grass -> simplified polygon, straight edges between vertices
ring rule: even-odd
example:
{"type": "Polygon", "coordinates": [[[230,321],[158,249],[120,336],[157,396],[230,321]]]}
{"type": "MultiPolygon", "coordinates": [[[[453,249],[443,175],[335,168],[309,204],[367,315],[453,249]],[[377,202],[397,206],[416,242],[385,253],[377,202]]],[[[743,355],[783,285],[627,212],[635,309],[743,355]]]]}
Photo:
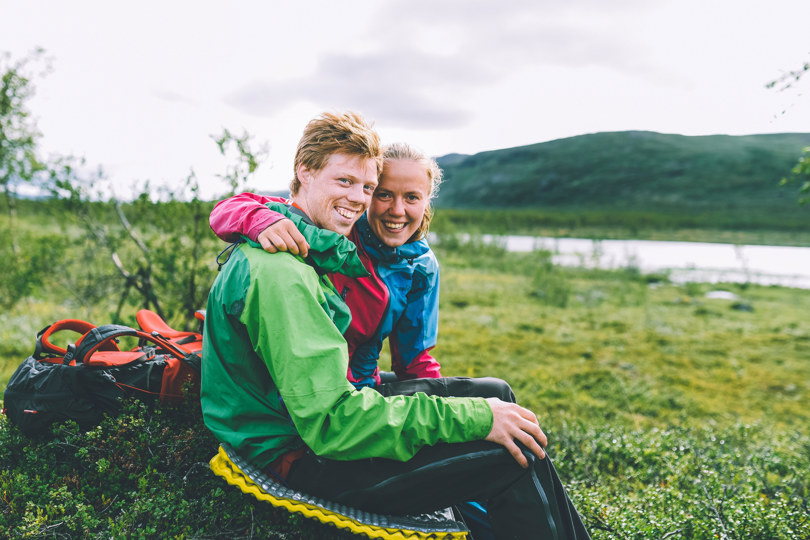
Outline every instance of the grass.
{"type": "MultiPolygon", "coordinates": [[[[555,267],[545,252],[515,254],[476,241],[436,243],[442,267],[439,345],[434,350],[445,375],[496,376],[510,381],[521,403],[535,411],[550,440],[549,452],[595,539],[701,538],[810,538],[810,330],[805,323],[810,304],[810,291],[742,284],[671,284],[661,276],[646,276],[633,269],[610,271],[555,267]],[[737,300],[708,299],[706,293],[717,288],[736,294],[737,300]]],[[[196,416],[184,416],[183,431],[141,412],[88,434],[61,431],[53,442],[27,442],[0,421],[0,482],[6,504],[0,504],[0,534],[38,536],[146,536],[169,530],[177,537],[199,537],[338,538],[334,530],[276,513],[211,477],[203,465],[216,447],[196,416]],[[112,486],[97,464],[120,467],[118,441],[135,440],[146,461],[127,459],[112,486]],[[199,520],[201,509],[223,508],[221,517],[199,520]],[[185,453],[181,461],[172,454],[181,442],[185,453]]],[[[71,316],[103,322],[109,306],[100,305],[85,313],[54,290],[28,299],[1,315],[0,389],[18,363],[32,351],[35,332],[53,320],[71,316]]]]}
{"type": "Polygon", "coordinates": [[[810,293],[782,288],[739,285],[666,284],[631,271],[593,271],[552,267],[544,254],[482,254],[473,262],[455,253],[438,253],[443,263],[440,341],[435,351],[446,373],[473,376],[494,375],[511,381],[521,402],[553,419],[605,418],[630,428],[666,428],[673,425],[726,425],[766,421],[779,428],[796,428],[810,421],[810,333],[803,322],[810,305],[810,293]],[[739,295],[737,302],[704,298],[706,291],[720,288],[739,295]]]}
{"type": "MultiPolygon", "coordinates": [[[[797,426],[809,421],[810,332],[804,323],[810,307],[810,291],[740,284],[672,284],[631,271],[604,271],[554,267],[545,253],[509,254],[496,247],[472,244],[436,250],[442,265],[440,340],[435,352],[447,374],[473,376],[494,375],[512,382],[522,402],[555,418],[570,420],[596,415],[630,427],[667,427],[675,423],[702,424],[709,421],[722,424],[768,420],[780,427],[797,426]],[[738,303],[704,298],[706,291],[719,288],[739,295],[738,303]]],[[[30,298],[0,316],[0,389],[18,363],[33,350],[35,332],[59,318],[78,317],[102,323],[111,305],[83,311],[53,290],[51,298],[30,298]]]]}

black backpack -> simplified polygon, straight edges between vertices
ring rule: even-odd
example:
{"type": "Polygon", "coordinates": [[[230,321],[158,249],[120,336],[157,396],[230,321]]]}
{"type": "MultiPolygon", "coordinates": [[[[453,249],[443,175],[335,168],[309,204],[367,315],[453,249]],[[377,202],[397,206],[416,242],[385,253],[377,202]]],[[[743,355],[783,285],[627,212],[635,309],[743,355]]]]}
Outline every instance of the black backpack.
{"type": "Polygon", "coordinates": [[[54,421],[75,420],[83,430],[99,424],[104,414],[117,415],[125,398],[134,397],[163,403],[183,401],[187,394],[194,398],[199,395],[202,334],[191,332],[177,332],[171,329],[154,313],[143,310],[138,315],[139,324],[159,327],[164,332],[140,330],[118,325],[95,326],[85,321],[68,319],[50,325],[37,334],[35,352],[19,366],[10,379],[4,393],[4,414],[26,434],[44,433],[54,421]],[[82,334],[78,340],[64,349],[49,342],[54,333],[67,330],[82,334]],[[131,336],[138,339],[138,346],[131,350],[121,351],[118,346],[118,337],[131,336]]]}

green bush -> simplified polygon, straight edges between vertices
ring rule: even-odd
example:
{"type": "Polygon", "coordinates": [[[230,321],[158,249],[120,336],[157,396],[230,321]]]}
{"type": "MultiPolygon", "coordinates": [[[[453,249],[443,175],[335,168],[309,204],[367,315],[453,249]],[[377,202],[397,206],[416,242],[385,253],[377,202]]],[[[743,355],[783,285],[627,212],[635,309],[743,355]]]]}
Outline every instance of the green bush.
{"type": "Polygon", "coordinates": [[[0,226],[0,275],[4,276],[0,284],[0,307],[6,312],[23,299],[38,290],[60,264],[65,253],[64,239],[54,235],[36,235],[26,232],[15,232],[8,228],[0,226]]]}
{"type": "Polygon", "coordinates": [[[810,490],[810,437],[793,433],[770,433],[765,427],[738,425],[720,430],[713,428],[672,428],[664,430],[628,430],[607,426],[566,425],[549,435],[560,474],[571,486],[572,496],[596,538],[656,538],[810,539],[810,514],[807,507],[810,490]]]}
{"type": "MultiPolygon", "coordinates": [[[[209,472],[207,462],[216,453],[217,443],[202,424],[198,405],[156,408],[133,401],[119,418],[107,418],[101,425],[83,434],[72,422],[55,426],[50,434],[36,439],[25,437],[3,417],[0,422],[0,536],[11,538],[201,538],[350,539],[351,535],[258,502],[209,472]]],[[[547,428],[550,441],[549,452],[595,539],[627,538],[632,539],[663,538],[810,539],[810,437],[794,433],[774,433],[762,426],[735,425],[727,428],[680,428],[637,430],[612,426],[607,422],[587,424],[562,422],[547,428]]]]}
{"type": "Polygon", "coordinates": [[[207,461],[216,454],[217,443],[203,425],[199,406],[151,407],[135,400],[116,418],[106,418],[102,424],[84,434],[73,422],[56,425],[48,435],[37,438],[26,437],[2,415],[0,423],[0,538],[266,538],[281,539],[304,538],[349,538],[332,528],[276,509],[241,492],[210,472],[207,461]]]}

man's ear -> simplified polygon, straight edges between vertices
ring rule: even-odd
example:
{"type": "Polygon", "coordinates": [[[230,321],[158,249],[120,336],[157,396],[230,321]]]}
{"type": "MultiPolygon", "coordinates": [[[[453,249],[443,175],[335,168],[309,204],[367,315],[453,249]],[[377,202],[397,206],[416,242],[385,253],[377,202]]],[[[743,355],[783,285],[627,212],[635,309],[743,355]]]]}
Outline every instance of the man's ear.
{"type": "Polygon", "coordinates": [[[296,170],[296,175],[302,185],[309,185],[312,180],[312,174],[310,170],[303,164],[299,164],[296,170]]]}

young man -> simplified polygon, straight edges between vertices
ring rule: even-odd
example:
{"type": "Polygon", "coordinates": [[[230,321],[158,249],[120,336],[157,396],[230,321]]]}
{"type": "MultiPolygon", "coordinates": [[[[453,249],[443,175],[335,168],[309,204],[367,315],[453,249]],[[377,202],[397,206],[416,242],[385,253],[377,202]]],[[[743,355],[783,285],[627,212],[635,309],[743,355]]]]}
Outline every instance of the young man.
{"type": "Polygon", "coordinates": [[[207,306],[203,354],[202,405],[206,426],[257,467],[267,469],[297,490],[378,513],[420,513],[471,500],[488,500],[488,515],[496,535],[505,538],[588,538],[587,533],[543,449],[547,441],[532,411],[495,398],[441,397],[423,394],[384,396],[372,389],[355,390],[345,377],[348,363],[346,343],[342,336],[351,316],[326,276],[327,271],[364,276],[364,269],[353,244],[344,237],[369,205],[383,163],[378,136],[363,118],[353,113],[321,115],[307,125],[295,156],[295,178],[291,186],[292,207],[278,205],[274,209],[287,215],[304,234],[310,247],[306,260],[287,252],[271,254],[244,244],[236,248],[212,287],[207,306]]]}

